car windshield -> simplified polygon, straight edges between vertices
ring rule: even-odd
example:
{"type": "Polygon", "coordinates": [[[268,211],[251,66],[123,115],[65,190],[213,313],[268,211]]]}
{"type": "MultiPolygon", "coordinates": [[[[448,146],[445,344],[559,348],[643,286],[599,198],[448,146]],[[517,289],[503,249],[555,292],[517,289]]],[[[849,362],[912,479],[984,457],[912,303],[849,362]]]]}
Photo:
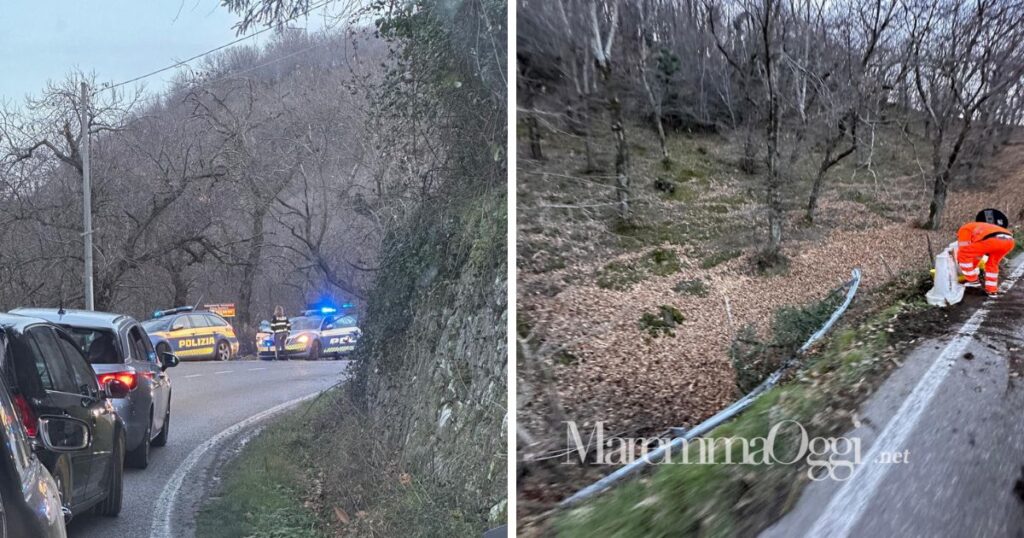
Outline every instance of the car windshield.
{"type": "Polygon", "coordinates": [[[319,330],[322,322],[323,318],[318,316],[304,316],[290,319],[292,331],[313,330],[319,330]]]}
{"type": "Polygon", "coordinates": [[[116,337],[113,331],[105,329],[66,326],[62,326],[73,338],[75,342],[91,364],[118,364],[123,362],[117,346],[116,337]]]}
{"type": "Polygon", "coordinates": [[[347,316],[342,316],[333,320],[331,324],[333,328],[346,328],[357,327],[357,320],[355,316],[349,315],[345,315],[347,316]]]}
{"type": "Polygon", "coordinates": [[[163,318],[161,319],[153,319],[142,322],[142,327],[149,333],[168,331],[171,322],[171,318],[163,318]]]}

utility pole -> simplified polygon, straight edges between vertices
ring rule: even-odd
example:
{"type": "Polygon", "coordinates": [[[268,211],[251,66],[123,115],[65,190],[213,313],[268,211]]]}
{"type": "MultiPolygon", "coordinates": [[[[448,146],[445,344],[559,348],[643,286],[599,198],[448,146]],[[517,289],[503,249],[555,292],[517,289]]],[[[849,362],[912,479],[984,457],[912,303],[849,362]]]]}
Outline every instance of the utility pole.
{"type": "Polygon", "coordinates": [[[87,82],[82,81],[81,86],[81,105],[80,118],[81,132],[80,136],[83,185],[83,222],[84,256],[84,285],[85,307],[88,311],[94,310],[93,271],[93,246],[91,210],[91,195],[89,143],[89,94],[87,82]]]}

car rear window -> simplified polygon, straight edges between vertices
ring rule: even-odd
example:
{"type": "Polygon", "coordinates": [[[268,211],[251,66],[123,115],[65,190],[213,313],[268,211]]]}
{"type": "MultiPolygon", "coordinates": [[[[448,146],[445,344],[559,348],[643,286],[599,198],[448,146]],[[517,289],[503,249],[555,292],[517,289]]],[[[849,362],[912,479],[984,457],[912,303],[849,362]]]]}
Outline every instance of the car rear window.
{"type": "Polygon", "coordinates": [[[226,326],[229,324],[225,320],[215,315],[208,314],[204,316],[207,320],[207,321],[210,326],[226,326]]]}
{"type": "Polygon", "coordinates": [[[123,363],[123,355],[120,351],[116,336],[113,331],[104,329],[62,326],[72,338],[79,349],[91,364],[118,364],[123,363]]]}
{"type": "Polygon", "coordinates": [[[37,326],[29,329],[26,334],[30,343],[28,347],[30,351],[29,359],[33,362],[40,380],[44,388],[72,394],[78,393],[77,387],[72,379],[62,351],[59,346],[53,329],[47,326],[37,326]]]}
{"type": "Polygon", "coordinates": [[[191,314],[187,316],[193,328],[204,328],[210,326],[207,320],[206,316],[198,314],[191,314]]]}

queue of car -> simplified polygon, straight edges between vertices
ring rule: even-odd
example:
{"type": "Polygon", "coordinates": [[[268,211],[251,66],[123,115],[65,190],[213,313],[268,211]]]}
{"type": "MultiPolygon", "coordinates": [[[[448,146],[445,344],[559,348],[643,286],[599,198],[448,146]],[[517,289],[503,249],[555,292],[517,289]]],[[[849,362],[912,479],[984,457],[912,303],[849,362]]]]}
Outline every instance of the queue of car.
{"type": "MultiPolygon", "coordinates": [[[[239,342],[230,324],[220,315],[186,306],[155,312],[153,318],[141,323],[127,315],[91,311],[44,308],[19,308],[0,315],[0,538],[8,536],[64,537],[66,521],[89,510],[104,516],[117,516],[122,508],[124,465],[145,469],[149,464],[151,447],[162,447],[168,442],[173,387],[166,370],[179,364],[180,358],[228,360],[238,355],[239,342]]],[[[355,316],[339,314],[335,308],[323,307],[306,311],[302,317],[292,318],[292,331],[287,343],[287,355],[296,358],[339,357],[352,351],[360,335],[355,316]]],[[[256,346],[261,359],[274,349],[263,332],[257,334],[256,346]]]]}
{"type": "Polygon", "coordinates": [[[166,445],[169,433],[171,405],[171,381],[165,370],[177,365],[180,360],[170,351],[158,355],[142,325],[127,315],[60,309],[17,309],[0,315],[0,526],[0,536],[64,536],[66,520],[90,510],[104,516],[118,516],[122,505],[124,464],[144,469],[149,464],[149,447],[166,445]]]}

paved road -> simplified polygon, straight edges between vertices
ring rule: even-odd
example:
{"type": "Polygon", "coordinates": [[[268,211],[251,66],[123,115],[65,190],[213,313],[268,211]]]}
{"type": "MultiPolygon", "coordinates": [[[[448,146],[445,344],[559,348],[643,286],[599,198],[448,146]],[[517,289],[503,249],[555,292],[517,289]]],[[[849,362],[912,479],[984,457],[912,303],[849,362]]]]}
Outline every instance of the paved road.
{"type": "Polygon", "coordinates": [[[864,424],[845,436],[862,438],[864,461],[852,478],[844,482],[828,481],[809,484],[791,512],[762,535],[772,537],[811,536],[897,536],[905,537],[1024,536],[1024,498],[1014,491],[1024,465],[1024,278],[1005,296],[991,302],[973,296],[962,306],[974,310],[976,316],[964,323],[956,336],[924,343],[907,356],[904,362],[861,409],[864,424]],[[881,463],[883,454],[903,453],[909,460],[904,463],[881,463]]]}
{"type": "MultiPolygon", "coordinates": [[[[153,448],[151,465],[145,470],[126,469],[124,504],[119,518],[107,518],[91,515],[78,516],[69,525],[70,538],[133,538],[150,536],[154,519],[159,512],[157,502],[168,481],[193,450],[215,435],[247,418],[283,403],[327,388],[340,380],[348,361],[299,361],[277,362],[255,361],[233,361],[229,362],[185,362],[170,371],[173,385],[171,431],[167,447],[153,448]]],[[[207,478],[212,463],[239,443],[243,433],[226,439],[202,458],[186,478],[179,494],[172,520],[175,526],[170,531],[170,536],[192,536],[194,511],[208,483],[207,478]]]]}

